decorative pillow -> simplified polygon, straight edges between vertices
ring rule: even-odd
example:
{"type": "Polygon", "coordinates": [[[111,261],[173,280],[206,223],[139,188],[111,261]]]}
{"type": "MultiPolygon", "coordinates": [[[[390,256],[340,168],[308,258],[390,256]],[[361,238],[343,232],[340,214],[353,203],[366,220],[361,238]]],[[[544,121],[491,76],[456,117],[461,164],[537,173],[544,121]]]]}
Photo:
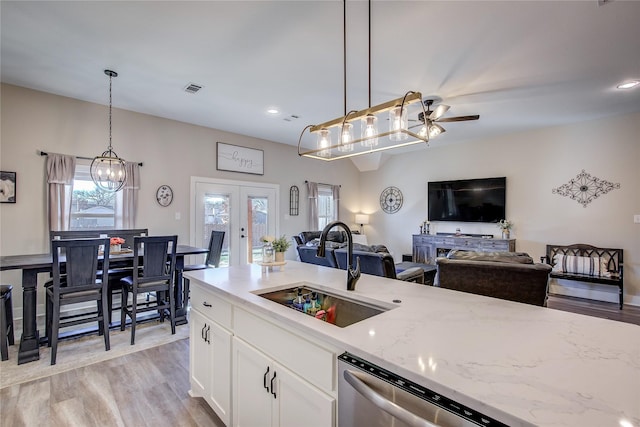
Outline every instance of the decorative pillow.
{"type": "Polygon", "coordinates": [[[610,274],[606,271],[606,262],[603,274],[601,274],[602,259],[598,257],[587,257],[568,255],[555,255],[554,260],[553,271],[561,273],[582,274],[592,276],[605,276],[610,274]]]}
{"type": "Polygon", "coordinates": [[[600,275],[606,277],[612,277],[612,273],[609,271],[608,266],[609,266],[608,261],[606,258],[600,258],[600,275]]]}

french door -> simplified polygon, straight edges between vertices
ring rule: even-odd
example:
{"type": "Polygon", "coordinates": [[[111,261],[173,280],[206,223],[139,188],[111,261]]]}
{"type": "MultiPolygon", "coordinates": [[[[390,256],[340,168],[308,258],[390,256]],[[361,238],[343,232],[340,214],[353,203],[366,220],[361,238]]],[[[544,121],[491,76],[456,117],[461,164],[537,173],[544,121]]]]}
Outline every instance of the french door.
{"type": "Polygon", "coordinates": [[[278,201],[279,185],[212,179],[208,178],[192,177],[191,182],[191,242],[193,246],[207,247],[212,230],[225,232],[220,266],[239,265],[261,261],[261,237],[267,235],[275,236],[278,229],[278,201]]]}

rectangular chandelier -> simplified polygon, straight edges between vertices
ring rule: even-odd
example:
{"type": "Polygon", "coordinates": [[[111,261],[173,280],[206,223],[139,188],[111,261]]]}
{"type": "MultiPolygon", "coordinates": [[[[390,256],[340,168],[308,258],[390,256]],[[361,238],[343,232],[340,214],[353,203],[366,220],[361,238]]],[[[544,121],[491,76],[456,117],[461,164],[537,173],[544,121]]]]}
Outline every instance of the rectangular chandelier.
{"type": "Polygon", "coordinates": [[[418,119],[419,112],[424,113],[423,117],[427,117],[422,100],[422,93],[411,91],[402,97],[359,111],[351,111],[344,116],[316,125],[309,125],[303,130],[298,143],[298,155],[325,161],[330,161],[422,143],[428,143],[429,135],[423,122],[418,119]],[[359,132],[354,135],[354,126],[359,122],[359,132]]]}

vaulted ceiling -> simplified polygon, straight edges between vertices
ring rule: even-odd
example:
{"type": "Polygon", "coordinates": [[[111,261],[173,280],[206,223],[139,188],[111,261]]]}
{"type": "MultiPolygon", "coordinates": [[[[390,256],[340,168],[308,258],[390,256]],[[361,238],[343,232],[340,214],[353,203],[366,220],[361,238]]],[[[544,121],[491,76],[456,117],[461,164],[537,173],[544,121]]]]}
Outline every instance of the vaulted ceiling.
{"type": "MultiPolygon", "coordinates": [[[[102,70],[109,68],[120,74],[113,82],[113,106],[296,146],[305,125],[319,123],[343,115],[343,12],[341,1],[1,1],[1,82],[107,105],[108,81],[102,70]],[[183,90],[190,82],[204,87],[194,95],[183,90]],[[273,106],[281,112],[272,116],[265,111],[273,106]]],[[[622,81],[640,78],[640,1],[613,1],[600,5],[597,0],[579,1],[373,1],[371,8],[371,92],[373,104],[385,102],[412,90],[451,106],[447,116],[480,114],[480,121],[446,123],[447,132],[433,140],[431,144],[448,144],[514,132],[640,111],[640,88],[624,91],[615,88],[622,81]]],[[[347,108],[359,110],[368,106],[367,1],[347,1],[347,108]]]]}

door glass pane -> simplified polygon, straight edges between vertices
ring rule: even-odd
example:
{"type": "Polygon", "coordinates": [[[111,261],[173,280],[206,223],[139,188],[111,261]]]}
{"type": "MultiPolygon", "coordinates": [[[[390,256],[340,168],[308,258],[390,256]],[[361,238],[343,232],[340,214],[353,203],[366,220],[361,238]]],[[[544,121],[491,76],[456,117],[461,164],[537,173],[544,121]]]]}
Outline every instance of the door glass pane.
{"type": "Polygon", "coordinates": [[[229,246],[230,224],[230,199],[228,195],[206,193],[203,200],[204,214],[204,225],[202,238],[202,242],[208,245],[212,231],[224,231],[225,235],[223,243],[221,259],[220,260],[220,266],[229,266],[229,246]]]}
{"type": "Polygon", "coordinates": [[[262,262],[262,243],[259,239],[268,234],[268,197],[250,196],[247,199],[247,215],[249,227],[247,238],[248,243],[247,248],[247,257],[248,263],[258,262],[262,262]]]}

